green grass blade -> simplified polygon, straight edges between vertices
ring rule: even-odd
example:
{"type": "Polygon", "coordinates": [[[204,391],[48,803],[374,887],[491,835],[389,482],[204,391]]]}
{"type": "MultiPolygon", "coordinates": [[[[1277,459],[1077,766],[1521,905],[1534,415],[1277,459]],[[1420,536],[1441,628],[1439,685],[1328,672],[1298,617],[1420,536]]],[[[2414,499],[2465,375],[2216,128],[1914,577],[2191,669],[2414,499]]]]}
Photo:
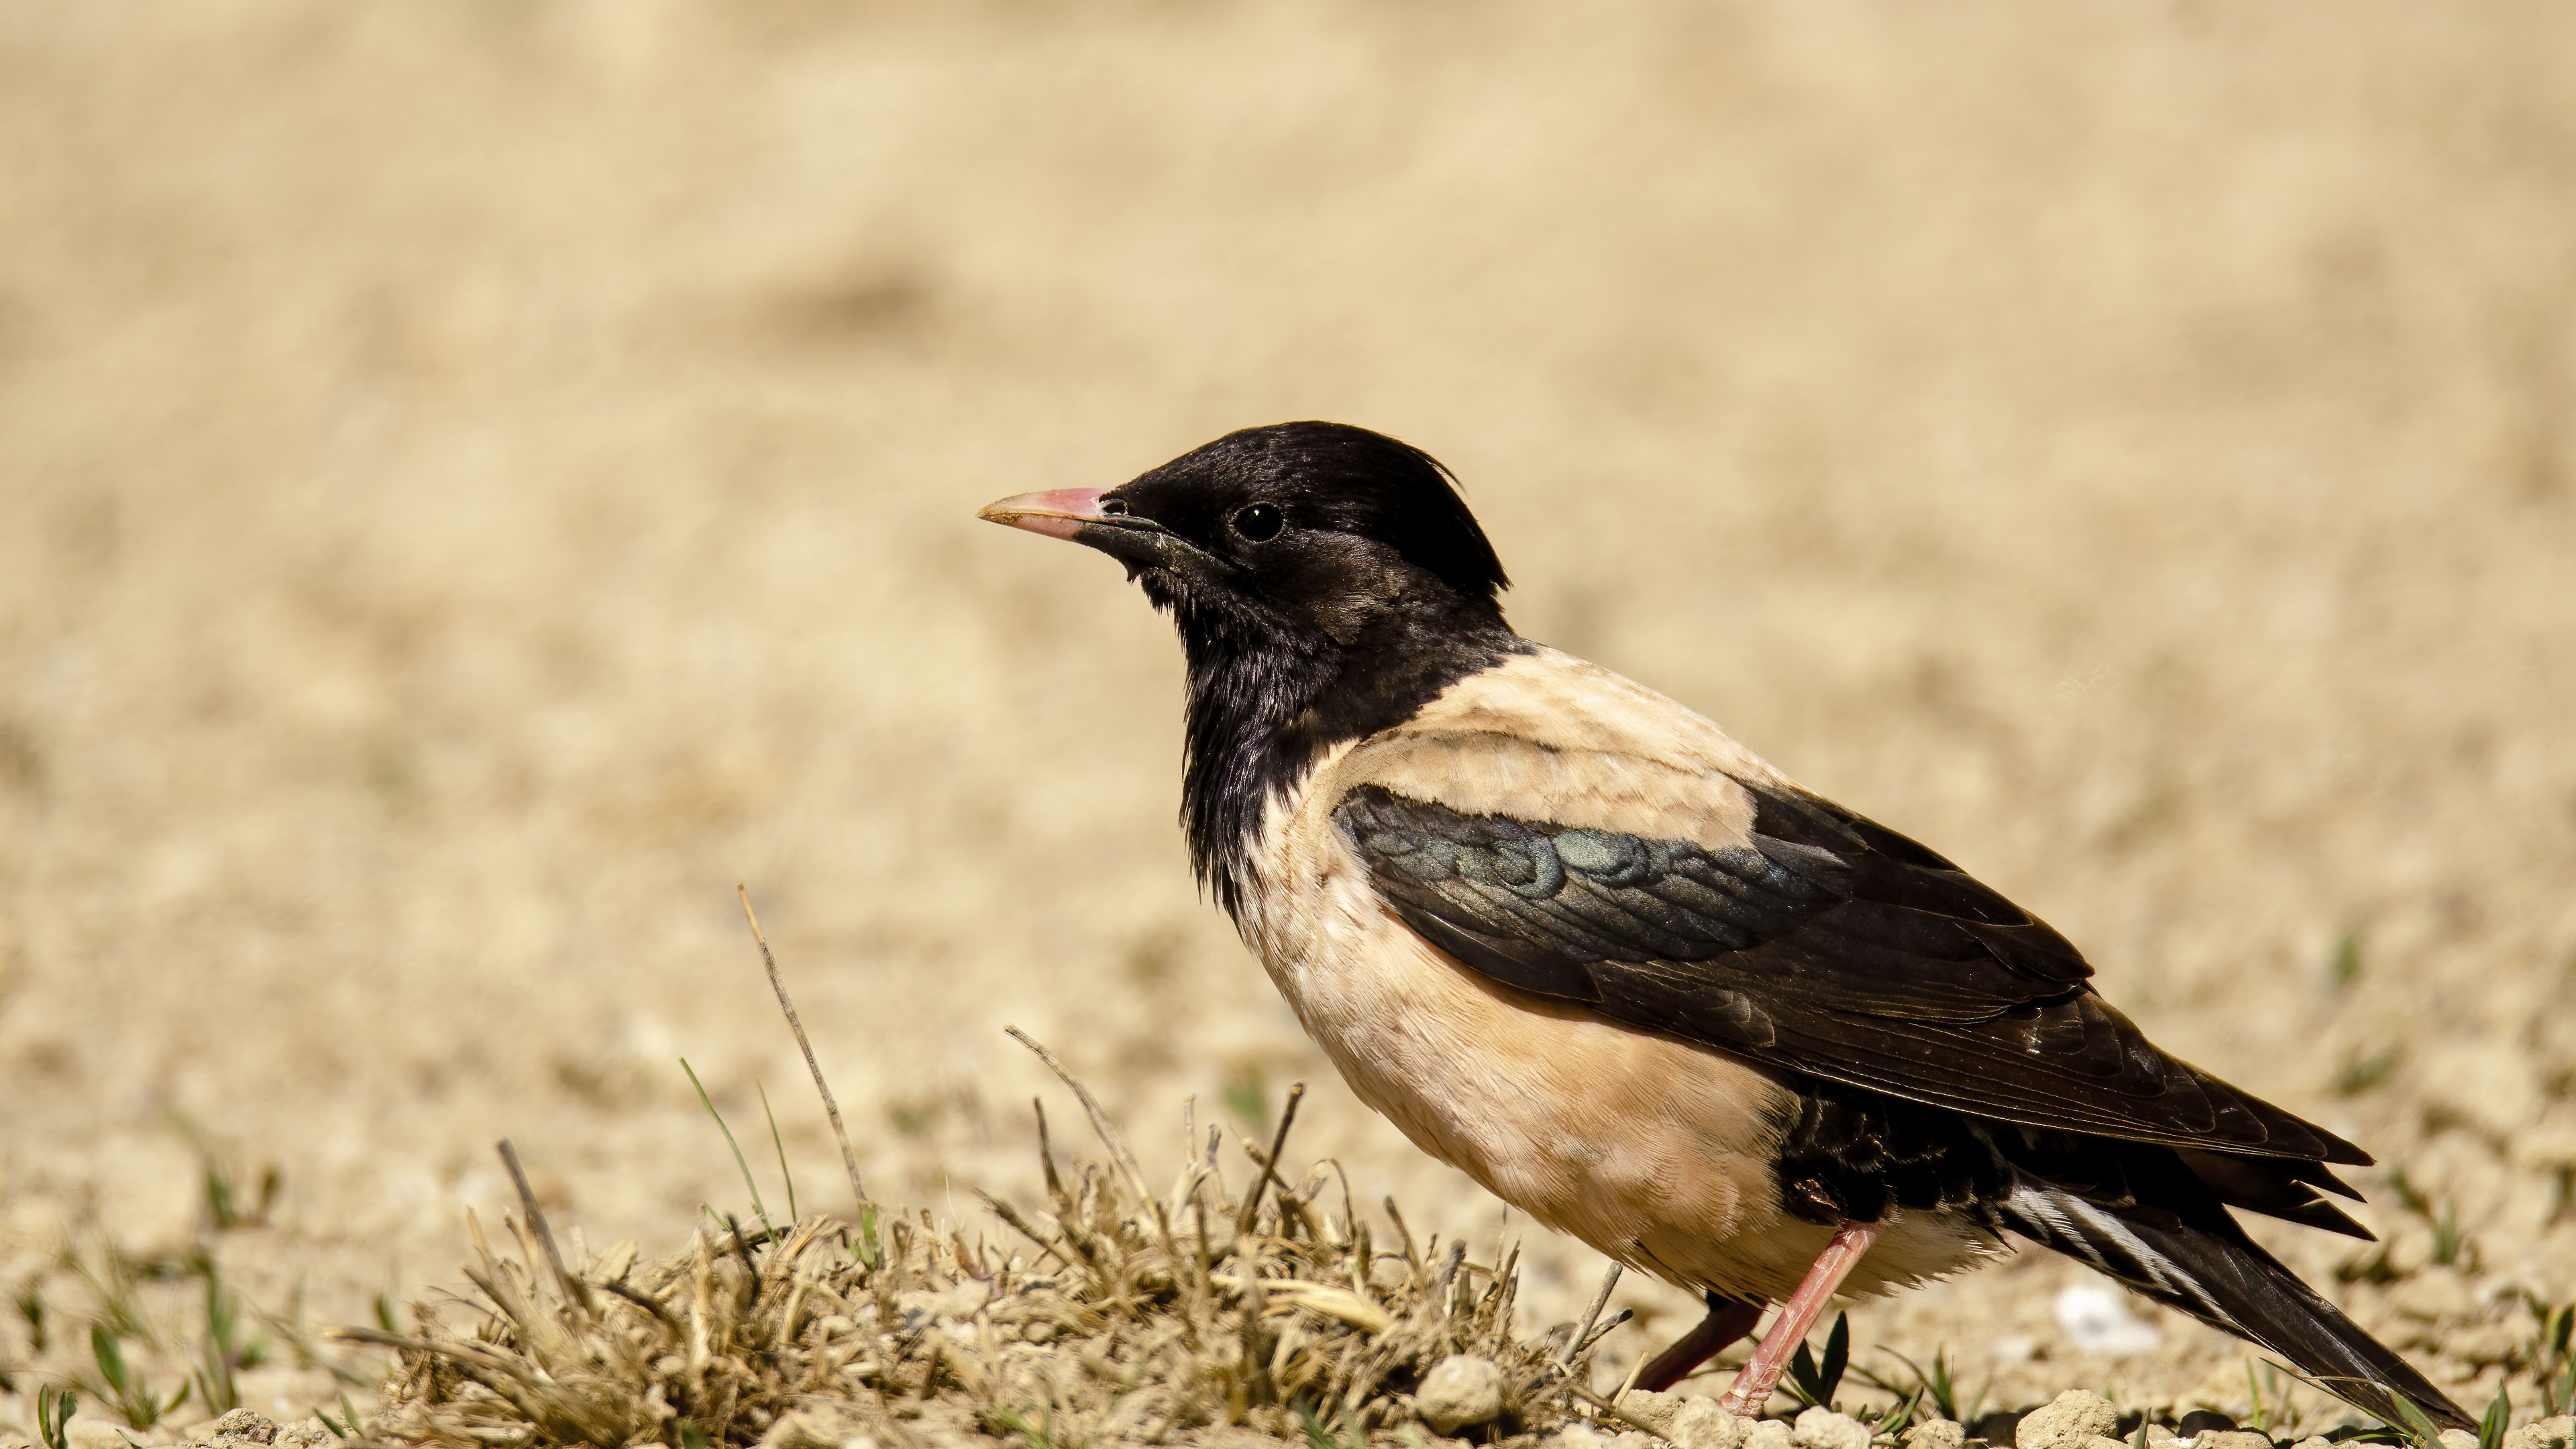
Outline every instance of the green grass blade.
{"type": "Polygon", "coordinates": [[[1850,1335],[1847,1312],[1839,1314],[1829,1334],[1821,1368],[1819,1402],[1830,1405],[1849,1362],[1850,1335]]]}
{"type": "MultiPolygon", "coordinates": [[[[1962,1422],[1957,1403],[1955,1386],[1947,1366],[1945,1349],[1936,1349],[1934,1364],[1929,1371],[1900,1351],[1882,1346],[1877,1349],[1904,1365],[1915,1377],[1918,1390],[1943,1419],[1962,1422]]],[[[1894,1386],[1866,1370],[1855,1370],[1866,1380],[1892,1394],[1899,1392],[1894,1386]]]]}
{"type": "Polygon", "coordinates": [[[885,1253],[878,1235],[878,1211],[874,1204],[868,1204],[862,1210],[860,1218],[860,1246],[856,1251],[860,1261],[872,1275],[885,1266],[885,1253]]]}
{"type": "Polygon", "coordinates": [[[791,1224],[802,1219],[797,1206],[795,1183],[783,1144],[783,1140],[763,1087],[756,1080],[755,1087],[759,1095],[782,1174],[791,1224]]]}
{"type": "Polygon", "coordinates": [[[48,1385],[40,1387],[37,1404],[39,1436],[48,1449],[67,1449],[66,1429],[69,1422],[77,1412],[79,1401],[77,1393],[48,1385]]]}
{"type": "Polygon", "coordinates": [[[1308,1449],[1353,1449],[1354,1444],[1364,1444],[1364,1439],[1347,1440],[1334,1432],[1331,1426],[1309,1406],[1301,1402],[1297,1407],[1308,1449]]]}
{"type": "Polygon", "coordinates": [[[94,1324],[91,1331],[91,1347],[103,1382],[113,1395],[123,1397],[130,1388],[130,1372],[116,1338],[104,1324],[94,1324]]]}
{"type": "Polygon", "coordinates": [[[1798,1346],[1786,1377],[1779,1387],[1787,1390],[1803,1407],[1823,1404],[1821,1372],[1808,1344],[1801,1342],[1798,1346]]]}
{"type": "Polygon", "coordinates": [[[2393,1395],[2395,1403],[2406,1423],[2395,1426],[2413,1439],[2420,1449],[2440,1449],[2441,1441],[2439,1429],[2420,1406],[2402,1395],[2393,1395]]]}
{"type": "Polygon", "coordinates": [[[2480,1449],[2500,1449],[2510,1423],[2511,1408],[2507,1386],[2500,1382],[2495,1396],[2484,1415],[2478,1431],[2480,1449]]]}
{"type": "Polygon", "coordinates": [[[746,1161],[733,1134],[685,1058],[678,1059],[706,1110],[716,1123],[733,1156],[748,1192],[755,1215],[767,1230],[774,1231],[746,1161]]]}
{"type": "MultiPolygon", "coordinates": [[[[1926,1391],[1920,1387],[1909,1393],[1899,1395],[1896,1403],[1872,1425],[1873,1438],[1882,1437],[1898,1438],[1914,1423],[1921,1410],[1926,1391]]],[[[1862,1372],[1865,1379],[1874,1377],[1862,1372]]]]}

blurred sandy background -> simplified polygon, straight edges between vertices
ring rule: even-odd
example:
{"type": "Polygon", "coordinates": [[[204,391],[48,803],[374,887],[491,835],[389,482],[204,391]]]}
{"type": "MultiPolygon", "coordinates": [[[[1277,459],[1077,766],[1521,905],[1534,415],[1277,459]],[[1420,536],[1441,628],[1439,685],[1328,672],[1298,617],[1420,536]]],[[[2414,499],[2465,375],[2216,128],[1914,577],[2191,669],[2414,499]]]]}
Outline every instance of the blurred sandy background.
{"type": "MultiPolygon", "coordinates": [[[[1159,1174],[1179,1159],[1179,1108],[1314,1084],[1299,1142],[1433,1227],[1492,1239],[1496,1205],[1422,1160],[1346,1095],[1188,879],[1176,826],[1179,650],[1108,562],[975,522],[996,494],[1113,483],[1234,426],[1319,415],[1386,429],[1454,465],[1515,576],[1514,622],[1700,706],[1800,779],[1947,851],[2087,945],[2109,993],[2177,1051],[2363,1140],[2437,1206],[2411,1215],[2368,1173],[2389,1266],[2314,1233],[2267,1236],[2448,1379],[2491,1386],[2529,1292],[2576,1297],[2576,6],[2536,3],[728,7],[600,2],[550,5],[8,4],[0,14],[0,1273],[76,1318],[83,1292],[54,1256],[68,1231],[162,1252],[204,1238],[257,1303],[329,1323],[453,1278],[463,1205],[498,1206],[492,1139],[515,1138],[563,1224],[665,1250],[742,1189],[673,1058],[689,1056],[752,1147],[767,1085],[809,1203],[839,1204],[834,1157],[733,905],[751,886],[883,1195],[955,1220],[1031,1182],[1027,1098],[1054,1088],[1001,1025],[1048,1039],[1111,1100],[1159,1174]],[[200,1153],[244,1182],[281,1174],[268,1227],[208,1229],[200,1153]],[[2468,1248],[2424,1267],[2441,1209],[2468,1248]]],[[[2086,1358],[2050,1318],[2073,1267],[2030,1260],[1854,1316],[1860,1343],[1949,1353],[2015,1403],[2073,1382],[2224,1403],[2242,1355],[2170,1316],[2156,1353],[2086,1358]]],[[[1533,1327],[1589,1288],[1597,1259],[1538,1242],[1533,1327]]],[[[269,1372],[254,1403],[302,1413],[315,1376],[269,1372]]],[[[1679,1294],[1631,1284],[1659,1339],[1686,1317],[1679,1294]]],[[[0,1313],[0,1367],[32,1357],[23,1315],[0,1313]]]]}

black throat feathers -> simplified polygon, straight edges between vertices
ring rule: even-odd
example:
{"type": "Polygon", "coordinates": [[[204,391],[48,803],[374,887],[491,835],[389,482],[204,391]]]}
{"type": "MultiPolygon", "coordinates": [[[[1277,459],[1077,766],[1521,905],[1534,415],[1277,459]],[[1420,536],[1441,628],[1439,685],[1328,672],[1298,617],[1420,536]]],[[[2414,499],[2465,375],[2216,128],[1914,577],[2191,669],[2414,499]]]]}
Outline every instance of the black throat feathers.
{"type": "Polygon", "coordinates": [[[1194,609],[1187,598],[1172,601],[1187,660],[1186,763],[1181,814],[1196,876],[1240,927],[1244,927],[1264,820],[1270,801],[1291,796],[1331,746],[1362,739],[1406,721],[1453,684],[1535,647],[1508,627],[1494,601],[1431,593],[1377,611],[1347,644],[1307,632],[1273,632],[1232,613],[1194,609]]]}

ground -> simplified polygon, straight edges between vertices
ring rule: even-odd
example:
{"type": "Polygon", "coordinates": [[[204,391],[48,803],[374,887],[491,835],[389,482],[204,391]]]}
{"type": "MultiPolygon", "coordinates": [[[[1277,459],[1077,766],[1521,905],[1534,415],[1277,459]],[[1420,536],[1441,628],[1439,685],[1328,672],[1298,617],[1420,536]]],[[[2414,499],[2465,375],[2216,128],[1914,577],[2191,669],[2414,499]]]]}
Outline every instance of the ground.
{"type": "MultiPolygon", "coordinates": [[[[456,1281],[466,1205],[492,1223],[509,1195],[490,1144],[512,1137],[561,1227],[676,1253],[701,1201],[740,1211],[744,1189],[676,1058],[688,1058],[778,1196],[756,1087],[765,1086],[808,1207],[834,1205],[838,1165],[734,903],[750,886],[882,1197],[998,1237],[971,1190],[1033,1194],[1028,1098],[1058,1091],[1002,1026],[1050,1041],[1127,1122],[1158,1181],[1180,1162],[1179,1116],[1267,1118],[1292,1079],[1311,1086],[1296,1144],[1440,1231],[1493,1239],[1498,1206],[1410,1149],[1345,1093],[1190,882],[1177,833],[1178,649],[1107,562],[974,521],[998,494],[1113,483],[1236,425],[1327,416],[1392,431],[1452,464],[1512,570],[1514,622],[1698,706],[1805,783],[1935,845],[2081,942],[2109,994],[2172,1050],[2363,1142],[2385,1261],[2298,1230],[2265,1239],[2481,1404],[2532,1325],[2521,1298],[2576,1299],[2576,351],[2576,7],[2559,3],[1092,6],[11,4],[0,17],[0,1207],[0,1286],[52,1316],[0,1313],[0,1440],[30,1431],[38,1363],[70,1363],[103,1295],[63,1262],[161,1264],[187,1282],[132,1290],[185,1319],[197,1247],[269,1333],[356,1320],[456,1281]]],[[[2169,1314],[2125,1357],[2085,1352],[2054,1317],[2078,1267],[2030,1257],[1851,1316],[1864,1364],[1935,1352],[2016,1406],[2079,1383],[2139,1402],[2247,1404],[2239,1350],[2169,1314]]],[[[1520,1305],[1532,1332],[1578,1312],[1599,1260],[1538,1232],[1520,1305]]],[[[1603,1373],[1683,1323],[1681,1295],[1631,1280],[1603,1373]]],[[[242,1381],[253,1408],[300,1416],[339,1388],[283,1351],[242,1381]]]]}

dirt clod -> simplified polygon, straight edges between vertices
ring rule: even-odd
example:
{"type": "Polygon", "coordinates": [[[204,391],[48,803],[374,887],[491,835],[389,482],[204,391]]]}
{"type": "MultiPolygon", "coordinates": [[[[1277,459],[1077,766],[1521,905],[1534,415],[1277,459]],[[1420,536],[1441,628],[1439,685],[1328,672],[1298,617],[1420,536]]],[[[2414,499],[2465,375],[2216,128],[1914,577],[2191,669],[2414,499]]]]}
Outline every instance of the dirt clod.
{"type": "Polygon", "coordinates": [[[2118,1409],[2101,1395],[2085,1390],[2069,1390],[2024,1417],[2013,1431],[2017,1449],[2091,1449],[2091,1440],[2110,1434],[2119,1419],[2118,1409]]]}
{"type": "Polygon", "coordinates": [[[1504,1380],[1501,1368],[1489,1360],[1471,1355],[1453,1355],[1438,1362],[1424,1378],[1415,1395],[1417,1410],[1424,1423],[1442,1435],[1453,1435],[1463,1428],[1488,1423],[1502,1415],[1504,1380]]]}
{"type": "Polygon", "coordinates": [[[213,1424],[212,1431],[214,1438],[256,1445],[270,1445],[277,1439],[278,1426],[268,1419],[246,1408],[235,1408],[220,1416],[213,1424]]]}
{"type": "Polygon", "coordinates": [[[1680,1449],[1741,1449],[1752,1422],[1727,1412],[1714,1398],[1695,1396],[1683,1401],[1674,1416],[1668,1438],[1680,1449]]]}
{"type": "Polygon", "coordinates": [[[1870,1449],[1872,1434],[1867,1426],[1847,1415],[1822,1406],[1813,1406],[1802,1411],[1793,1422],[1791,1439],[1796,1449],[1870,1449]]]}
{"type": "Polygon", "coordinates": [[[2576,1441],[2576,1416],[2560,1414],[2508,1432],[2503,1440],[2503,1449],[2568,1449],[2572,1441],[2576,1441]]]}
{"type": "Polygon", "coordinates": [[[1744,1449],[1793,1449],[1791,1426],[1785,1422],[1774,1420],[1761,1420],[1751,1425],[1745,1436],[1744,1449]]]}

